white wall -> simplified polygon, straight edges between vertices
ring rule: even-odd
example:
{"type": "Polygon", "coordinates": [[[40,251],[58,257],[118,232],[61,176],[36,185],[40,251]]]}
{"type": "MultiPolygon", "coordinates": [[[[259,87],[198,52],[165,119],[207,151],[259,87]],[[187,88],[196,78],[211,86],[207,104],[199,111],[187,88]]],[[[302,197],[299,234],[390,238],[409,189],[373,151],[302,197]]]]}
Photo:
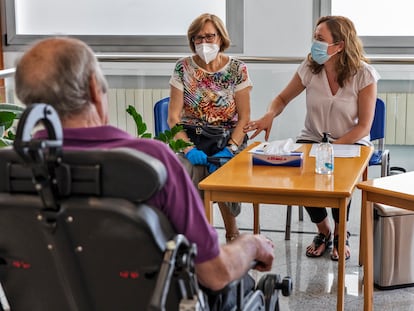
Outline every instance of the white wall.
{"type": "MultiPolygon", "coordinates": [[[[262,116],[265,112],[269,103],[285,86],[289,81],[295,72],[298,65],[273,65],[249,64],[249,72],[254,85],[251,95],[251,118],[256,119],[262,116]]],[[[269,140],[283,139],[290,138],[294,139],[299,133],[304,123],[305,113],[305,107],[304,94],[302,94],[292,101],[285,109],[281,115],[274,120],[272,129],[269,140]]],[[[261,134],[255,139],[264,141],[264,134],[261,134]]]]}
{"type": "MultiPolygon", "coordinates": [[[[245,50],[244,55],[251,56],[305,57],[310,48],[313,28],[312,13],[312,1],[306,0],[275,1],[265,0],[245,0],[245,50]]],[[[252,119],[260,117],[265,111],[272,98],[282,90],[289,81],[295,72],[299,64],[285,65],[249,64],[249,70],[254,86],[252,91],[251,112],[252,119]]],[[[303,94],[288,105],[284,112],[274,121],[270,140],[290,138],[295,138],[299,133],[304,123],[305,109],[305,103],[303,94]]],[[[263,140],[265,135],[260,135],[257,140],[263,140]]]]}
{"type": "Polygon", "coordinates": [[[287,1],[265,0],[245,0],[245,50],[244,55],[251,56],[289,56],[302,57],[309,52],[313,28],[312,13],[312,0],[291,0],[287,1]]]}

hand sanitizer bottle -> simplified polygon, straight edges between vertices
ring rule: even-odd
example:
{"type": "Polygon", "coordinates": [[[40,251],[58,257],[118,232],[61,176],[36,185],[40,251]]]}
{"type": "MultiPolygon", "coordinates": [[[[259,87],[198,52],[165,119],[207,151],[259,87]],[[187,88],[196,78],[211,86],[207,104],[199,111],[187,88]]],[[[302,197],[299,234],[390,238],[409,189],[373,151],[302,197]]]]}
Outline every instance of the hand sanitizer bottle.
{"type": "Polygon", "coordinates": [[[328,139],[329,133],[324,132],[322,142],[317,146],[316,151],[316,164],[315,171],[316,173],[321,174],[328,175],[333,173],[334,167],[334,154],[332,145],[330,144],[328,139]]]}

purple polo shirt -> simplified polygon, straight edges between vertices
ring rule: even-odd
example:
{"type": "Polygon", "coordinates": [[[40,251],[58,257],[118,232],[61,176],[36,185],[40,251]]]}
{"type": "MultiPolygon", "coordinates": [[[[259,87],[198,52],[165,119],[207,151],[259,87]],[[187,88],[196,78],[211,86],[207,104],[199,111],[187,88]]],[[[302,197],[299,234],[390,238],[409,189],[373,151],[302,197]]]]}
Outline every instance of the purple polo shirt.
{"type": "MultiPolygon", "coordinates": [[[[159,159],[166,166],[168,177],[165,186],[157,193],[147,201],[148,204],[159,209],[166,214],[177,233],[184,234],[190,242],[196,243],[197,247],[198,253],[195,259],[195,263],[201,263],[214,258],[219,255],[219,244],[216,230],[207,222],[202,201],[189,176],[176,156],[166,144],[154,139],[142,139],[134,137],[119,129],[111,126],[99,126],[101,127],[79,128],[68,128],[63,130],[64,144],[65,149],[109,149],[122,147],[126,147],[140,151],[159,159]]],[[[35,135],[40,138],[45,136],[45,131],[41,131],[35,135]]]]}

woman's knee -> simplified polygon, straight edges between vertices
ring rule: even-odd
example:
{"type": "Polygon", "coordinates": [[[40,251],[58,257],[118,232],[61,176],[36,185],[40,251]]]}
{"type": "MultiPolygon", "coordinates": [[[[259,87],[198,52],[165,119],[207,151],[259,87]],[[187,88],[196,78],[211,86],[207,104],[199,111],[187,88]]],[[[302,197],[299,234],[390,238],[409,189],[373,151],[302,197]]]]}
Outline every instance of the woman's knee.
{"type": "Polygon", "coordinates": [[[307,211],[313,223],[319,223],[323,221],[327,216],[327,213],[326,208],[314,207],[308,207],[304,206],[307,211]]]}

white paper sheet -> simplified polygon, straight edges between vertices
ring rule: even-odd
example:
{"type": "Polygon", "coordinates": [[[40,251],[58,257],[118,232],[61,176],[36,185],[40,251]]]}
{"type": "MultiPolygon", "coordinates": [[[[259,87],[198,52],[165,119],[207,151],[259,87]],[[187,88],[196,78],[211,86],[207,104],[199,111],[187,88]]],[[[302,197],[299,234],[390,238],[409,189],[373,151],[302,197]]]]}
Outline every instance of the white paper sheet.
{"type": "MultiPolygon", "coordinates": [[[[341,157],[345,158],[358,157],[360,156],[360,145],[349,144],[332,144],[334,152],[334,157],[341,157]]],[[[315,157],[317,144],[313,144],[309,154],[310,157],[315,157]]]]}
{"type": "MultiPolygon", "coordinates": [[[[251,153],[255,153],[264,154],[264,149],[271,143],[267,142],[263,142],[253,148],[249,151],[251,153]]],[[[301,144],[294,143],[291,149],[292,151],[288,153],[294,152],[301,147],[301,144]]]]}

